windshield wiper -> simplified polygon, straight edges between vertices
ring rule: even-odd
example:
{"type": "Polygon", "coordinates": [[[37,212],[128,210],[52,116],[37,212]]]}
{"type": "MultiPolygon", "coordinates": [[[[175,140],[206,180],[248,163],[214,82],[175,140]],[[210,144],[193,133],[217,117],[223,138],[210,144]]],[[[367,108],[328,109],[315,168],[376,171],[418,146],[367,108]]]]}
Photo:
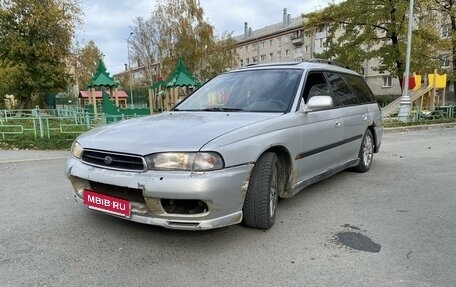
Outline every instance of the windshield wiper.
{"type": "Polygon", "coordinates": [[[200,109],[180,109],[176,108],[171,110],[172,111],[186,111],[188,112],[201,111],[200,109]]]}
{"type": "Polygon", "coordinates": [[[210,108],[201,109],[201,111],[212,111],[229,112],[240,112],[245,110],[240,108],[221,107],[212,107],[210,108]]]}

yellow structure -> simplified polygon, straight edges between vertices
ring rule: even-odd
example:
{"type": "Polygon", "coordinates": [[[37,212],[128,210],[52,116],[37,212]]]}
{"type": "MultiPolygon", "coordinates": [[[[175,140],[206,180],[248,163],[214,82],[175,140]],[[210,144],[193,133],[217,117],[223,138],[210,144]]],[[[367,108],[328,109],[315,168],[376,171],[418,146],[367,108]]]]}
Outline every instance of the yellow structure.
{"type": "Polygon", "coordinates": [[[422,76],[420,75],[418,75],[414,74],[415,83],[415,87],[412,89],[415,91],[420,89],[421,87],[422,76]]]}
{"type": "MultiPolygon", "coordinates": [[[[421,111],[428,109],[429,110],[435,110],[435,106],[445,106],[445,97],[447,78],[447,74],[439,75],[435,69],[433,74],[427,74],[427,85],[428,91],[424,93],[414,102],[417,107],[419,105],[421,111]],[[419,104],[416,103],[419,102],[419,104]]],[[[422,78],[421,75],[415,75],[415,79],[416,85],[413,90],[417,92],[421,89],[421,82],[422,78]]]]}
{"type": "Polygon", "coordinates": [[[446,88],[447,76],[446,74],[440,75],[436,73],[434,74],[429,74],[428,77],[428,86],[434,86],[434,88],[438,89],[442,89],[446,88]]]}

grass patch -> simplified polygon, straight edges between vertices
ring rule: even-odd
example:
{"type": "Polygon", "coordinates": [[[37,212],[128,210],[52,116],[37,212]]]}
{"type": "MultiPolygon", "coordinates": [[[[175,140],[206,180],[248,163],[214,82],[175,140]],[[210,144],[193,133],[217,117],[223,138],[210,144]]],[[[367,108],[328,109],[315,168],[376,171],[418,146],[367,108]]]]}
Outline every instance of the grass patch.
{"type": "Polygon", "coordinates": [[[0,149],[4,149],[8,150],[13,149],[21,149],[44,150],[69,150],[72,143],[79,134],[58,134],[53,136],[50,138],[34,138],[34,136],[26,135],[11,135],[6,139],[0,139],[0,149]]]}

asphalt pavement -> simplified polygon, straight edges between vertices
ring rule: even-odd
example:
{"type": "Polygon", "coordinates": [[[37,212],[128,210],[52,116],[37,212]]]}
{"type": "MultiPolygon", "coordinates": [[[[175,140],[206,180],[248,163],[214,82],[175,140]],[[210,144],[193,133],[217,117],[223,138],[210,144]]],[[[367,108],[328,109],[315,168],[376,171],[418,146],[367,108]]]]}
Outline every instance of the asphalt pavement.
{"type": "Polygon", "coordinates": [[[293,198],[279,201],[276,224],[268,231],[250,229],[240,225],[207,231],[195,232],[177,231],[130,222],[87,209],[73,200],[71,185],[62,172],[68,152],[56,151],[0,151],[0,286],[456,286],[456,128],[432,128],[423,130],[390,132],[385,134],[380,153],[375,154],[373,167],[368,173],[362,174],[347,171],[307,188],[293,198]]]}

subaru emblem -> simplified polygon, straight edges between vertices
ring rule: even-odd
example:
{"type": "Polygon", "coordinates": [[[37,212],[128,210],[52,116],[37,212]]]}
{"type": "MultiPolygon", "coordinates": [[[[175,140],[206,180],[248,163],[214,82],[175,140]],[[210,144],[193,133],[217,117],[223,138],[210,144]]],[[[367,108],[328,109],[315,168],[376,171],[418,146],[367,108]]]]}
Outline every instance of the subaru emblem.
{"type": "Polygon", "coordinates": [[[104,159],[104,163],[107,165],[110,165],[113,161],[112,157],[108,156],[107,155],[104,159]]]}

